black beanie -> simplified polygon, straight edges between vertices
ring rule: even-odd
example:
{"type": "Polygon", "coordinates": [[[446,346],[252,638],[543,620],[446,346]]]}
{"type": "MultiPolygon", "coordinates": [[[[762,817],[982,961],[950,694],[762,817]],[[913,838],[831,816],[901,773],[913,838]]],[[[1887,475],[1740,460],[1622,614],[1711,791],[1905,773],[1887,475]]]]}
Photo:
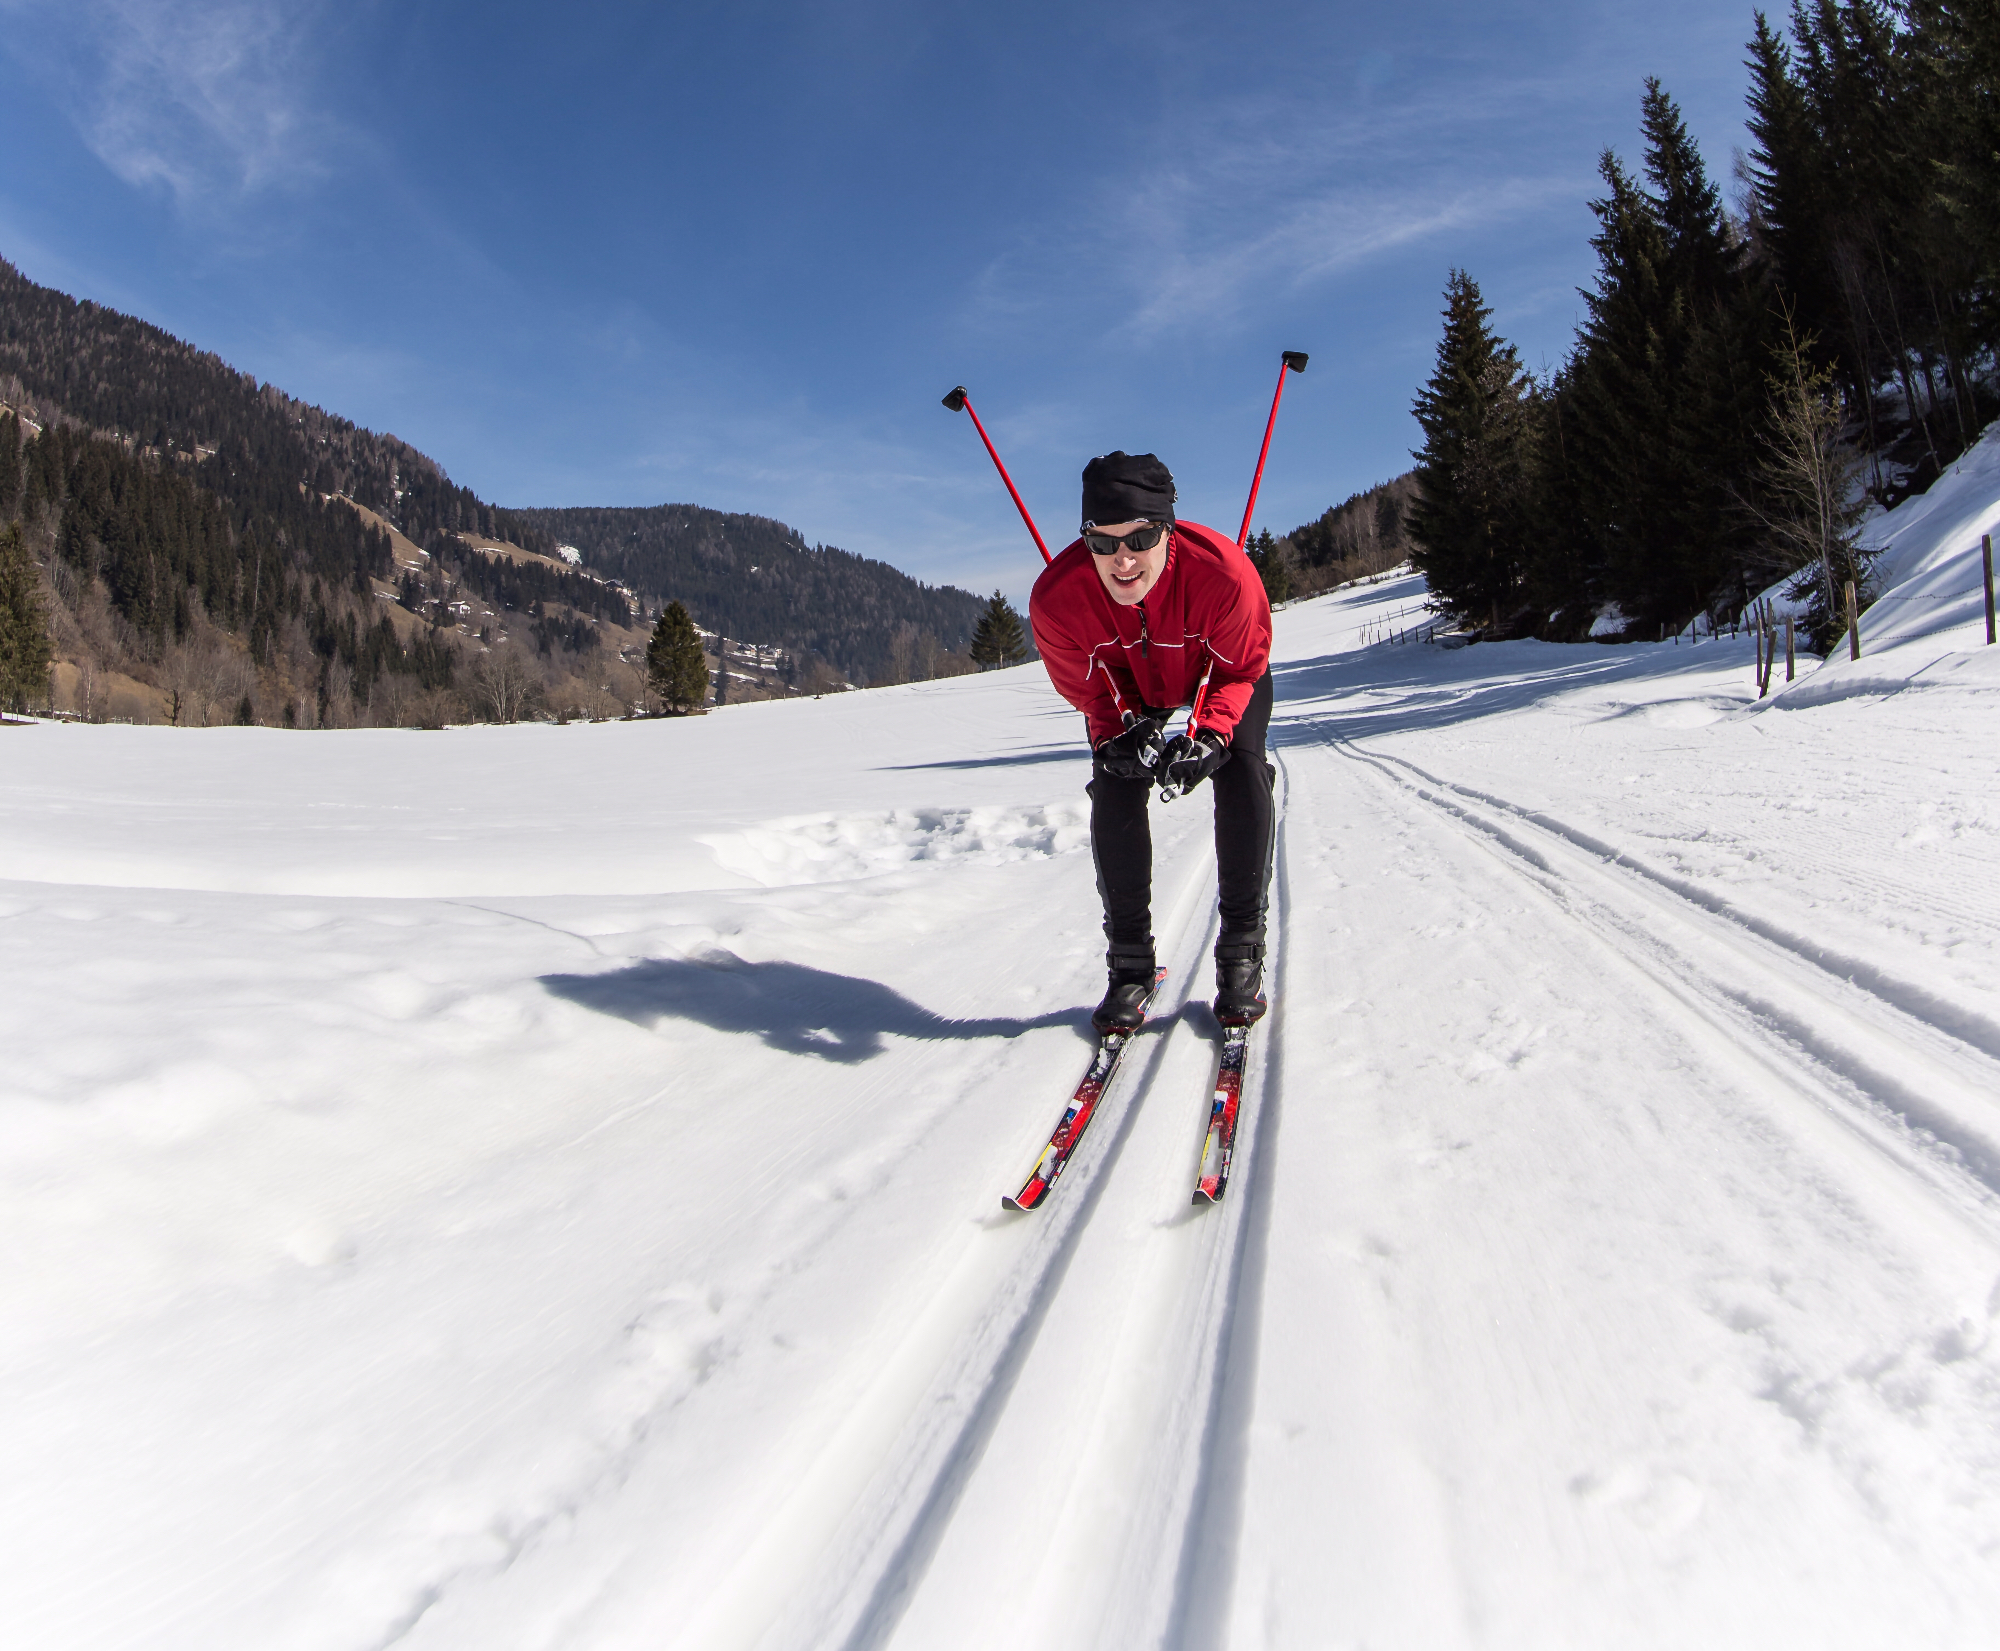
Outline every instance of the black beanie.
{"type": "Polygon", "coordinates": [[[1172,523],[1177,495],[1171,471],[1153,454],[1131,455],[1119,450],[1092,459],[1083,469],[1081,520],[1085,523],[1116,524],[1139,519],[1172,523]]]}

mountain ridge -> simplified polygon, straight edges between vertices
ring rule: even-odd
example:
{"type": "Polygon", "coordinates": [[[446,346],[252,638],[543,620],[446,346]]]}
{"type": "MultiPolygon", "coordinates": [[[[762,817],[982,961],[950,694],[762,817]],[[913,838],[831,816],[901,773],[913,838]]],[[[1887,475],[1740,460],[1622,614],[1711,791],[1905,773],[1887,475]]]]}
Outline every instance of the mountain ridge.
{"type": "MultiPolygon", "coordinates": [[[[92,437],[118,446],[135,467],[153,465],[230,504],[229,552],[239,564],[203,586],[204,605],[233,633],[240,604],[230,582],[259,586],[262,563],[243,546],[259,535],[283,547],[299,577],[366,594],[371,582],[396,577],[397,562],[363,515],[344,522],[327,514],[336,497],[358,506],[427,552],[497,542],[555,564],[558,539],[542,522],[573,523],[568,537],[585,553],[586,569],[550,575],[549,594],[583,614],[603,607],[587,584],[625,583],[647,608],[680,599],[707,629],[821,657],[855,682],[897,678],[927,657],[935,663],[967,641],[981,601],[970,593],[924,585],[891,565],[806,541],[800,530],[768,518],[691,506],[518,509],[491,503],[452,481],[441,464],[403,437],[372,431],[234,368],[217,355],[135,316],[37,284],[0,258],[0,400],[20,413],[29,432],[64,431],[67,476],[78,438],[92,437]],[[628,516],[654,523],[640,532],[649,554],[621,554],[589,521],[628,516]],[[331,543],[301,562],[296,548],[310,538],[331,543]],[[670,518],[700,523],[693,534],[663,527],[670,518]]],[[[137,573],[119,561],[120,539],[140,540],[99,510],[92,524],[103,551],[87,572],[141,585],[185,571],[172,548],[140,547],[137,573]]],[[[169,595],[131,621],[158,652],[181,638],[189,622],[184,603],[169,595]]],[[[115,476],[99,493],[137,489],[114,453],[92,451],[85,468],[115,476]]],[[[254,655],[266,650],[253,612],[244,635],[254,655]]],[[[490,581],[469,563],[463,576],[482,590],[490,581]]],[[[309,602],[285,589],[279,606],[309,602]]]]}

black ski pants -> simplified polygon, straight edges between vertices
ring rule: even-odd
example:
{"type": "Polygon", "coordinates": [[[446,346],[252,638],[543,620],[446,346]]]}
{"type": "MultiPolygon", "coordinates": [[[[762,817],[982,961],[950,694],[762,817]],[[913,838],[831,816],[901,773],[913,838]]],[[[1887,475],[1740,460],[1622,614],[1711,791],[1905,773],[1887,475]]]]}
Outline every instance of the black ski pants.
{"type": "MultiPolygon", "coordinates": [[[[1273,701],[1272,677],[1268,671],[1258,681],[1223,762],[1208,782],[1214,793],[1214,830],[1222,935],[1263,938],[1275,836],[1274,769],[1264,754],[1273,701]]],[[[1113,948],[1150,945],[1152,849],[1148,811],[1154,788],[1149,780],[1113,778],[1094,763],[1090,785],[1092,843],[1107,938],[1113,948]]]]}

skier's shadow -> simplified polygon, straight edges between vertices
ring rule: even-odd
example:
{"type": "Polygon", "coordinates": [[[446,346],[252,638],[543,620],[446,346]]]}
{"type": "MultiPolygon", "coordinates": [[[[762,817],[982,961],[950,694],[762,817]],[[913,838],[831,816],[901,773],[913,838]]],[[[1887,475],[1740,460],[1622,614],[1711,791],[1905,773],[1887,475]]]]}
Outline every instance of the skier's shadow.
{"type": "Polygon", "coordinates": [[[549,974],[539,978],[550,993],[593,1010],[649,1027],[669,1018],[689,1020],[722,1032],[756,1034],[771,1048],[845,1064],[861,1063],[885,1052],[884,1037],[955,1040],[1013,1036],[1042,1027],[1067,1026],[1090,1038],[1087,1008],[1035,1017],[952,1020],[935,1014],[878,982],[785,962],[747,962],[721,950],[693,958],[644,960],[600,974],[549,974]]]}

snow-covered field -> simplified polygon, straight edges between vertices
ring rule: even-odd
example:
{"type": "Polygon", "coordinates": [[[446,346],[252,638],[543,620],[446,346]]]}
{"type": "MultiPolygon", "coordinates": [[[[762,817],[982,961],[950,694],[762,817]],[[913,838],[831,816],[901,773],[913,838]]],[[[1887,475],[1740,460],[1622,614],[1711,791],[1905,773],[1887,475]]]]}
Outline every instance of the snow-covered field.
{"type": "MultiPolygon", "coordinates": [[[[1217,1210],[1189,1205],[1212,1055],[1206,798],[1155,811],[1168,1000],[1049,1205],[1027,1217],[1000,1210],[1082,1063],[1102,967],[1083,811],[1080,729],[1035,668],[650,725],[317,734],[43,726],[0,730],[0,1048],[0,1645],[50,1651],[692,1647],[1985,1647],[2000,1608],[2000,784],[1991,755],[2000,655],[1956,600],[1877,604],[1883,650],[1828,664],[1759,706],[1747,640],[1675,647],[1361,646],[1420,590],[1408,579],[1330,596],[1279,615],[1278,1004],[1258,1049],[1236,1182],[1217,1210]]],[[[1977,585],[1977,533],[2000,513],[2000,460],[1987,450],[1890,519],[1895,597],[1977,585]]]]}

